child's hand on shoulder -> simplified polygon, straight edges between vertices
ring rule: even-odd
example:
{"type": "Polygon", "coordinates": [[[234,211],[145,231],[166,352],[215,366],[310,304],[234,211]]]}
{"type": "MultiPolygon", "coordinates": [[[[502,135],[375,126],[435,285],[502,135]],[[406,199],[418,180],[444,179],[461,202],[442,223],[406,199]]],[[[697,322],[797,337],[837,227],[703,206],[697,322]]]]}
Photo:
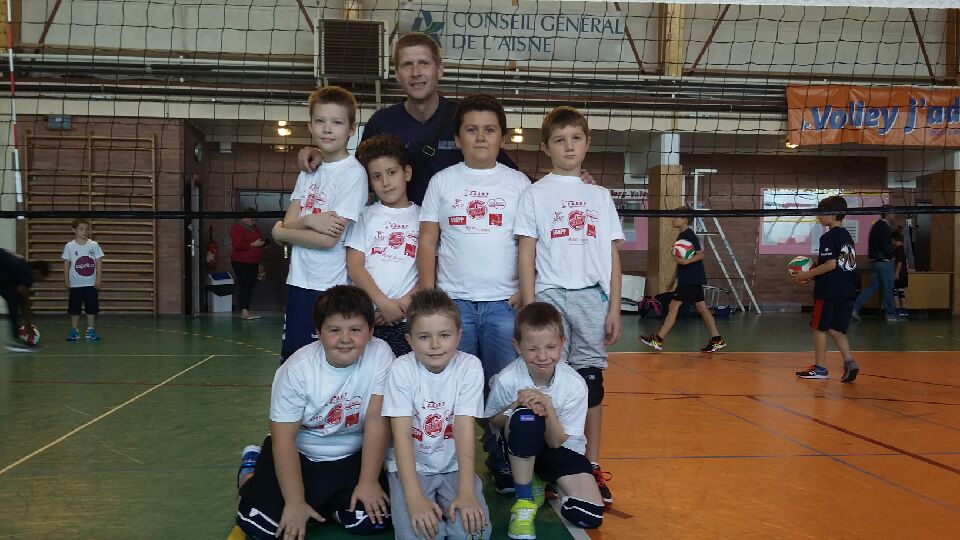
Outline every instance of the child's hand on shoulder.
{"type": "Polygon", "coordinates": [[[449,508],[449,518],[452,522],[456,520],[456,511],[459,509],[463,527],[466,533],[472,535],[481,535],[486,526],[484,514],[482,508],[473,491],[462,490],[451,504],[449,508]]]}
{"type": "Polygon", "coordinates": [[[438,534],[439,528],[438,526],[443,517],[442,511],[435,501],[431,501],[422,495],[409,503],[408,508],[412,528],[417,536],[426,540],[431,540],[438,534]]]}
{"type": "Polygon", "coordinates": [[[292,538],[297,540],[301,540],[305,538],[306,528],[307,521],[312,518],[319,522],[326,521],[311,506],[304,501],[297,503],[285,504],[277,530],[277,538],[292,538]]]}
{"type": "Polygon", "coordinates": [[[378,482],[373,482],[362,482],[357,485],[353,492],[349,509],[350,512],[354,512],[357,508],[357,502],[363,504],[363,509],[374,524],[382,524],[389,513],[389,502],[388,497],[378,482]]]}

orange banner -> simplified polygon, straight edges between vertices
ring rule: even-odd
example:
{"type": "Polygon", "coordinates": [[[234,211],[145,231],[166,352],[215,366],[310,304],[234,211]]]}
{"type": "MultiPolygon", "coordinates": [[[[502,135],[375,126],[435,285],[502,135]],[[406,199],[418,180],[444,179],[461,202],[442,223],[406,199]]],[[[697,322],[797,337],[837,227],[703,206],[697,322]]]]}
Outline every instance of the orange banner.
{"type": "Polygon", "coordinates": [[[960,88],[922,89],[906,87],[808,86],[787,86],[788,117],[788,143],[802,145],[824,145],[848,143],[895,146],[960,147],[960,88]]]}

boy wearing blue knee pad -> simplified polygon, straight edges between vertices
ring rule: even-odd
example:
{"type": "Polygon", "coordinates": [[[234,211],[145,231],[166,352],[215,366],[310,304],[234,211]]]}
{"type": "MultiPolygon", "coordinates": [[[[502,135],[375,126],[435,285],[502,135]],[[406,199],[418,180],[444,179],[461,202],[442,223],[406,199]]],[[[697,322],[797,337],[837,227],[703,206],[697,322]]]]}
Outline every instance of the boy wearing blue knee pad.
{"type": "Polygon", "coordinates": [[[516,540],[532,540],[536,538],[535,517],[541,503],[542,486],[533,476],[555,485],[562,500],[561,515],[575,526],[591,529],[601,526],[604,504],[592,472],[592,465],[584,455],[586,443],[584,428],[588,409],[586,384],[582,376],[570,366],[560,361],[565,339],[561,314],[550,304],[534,301],[518,313],[515,325],[514,345],[521,356],[494,377],[484,413],[490,420],[490,426],[500,431],[500,438],[513,470],[516,500],[512,508],[507,536],[516,540]]]}

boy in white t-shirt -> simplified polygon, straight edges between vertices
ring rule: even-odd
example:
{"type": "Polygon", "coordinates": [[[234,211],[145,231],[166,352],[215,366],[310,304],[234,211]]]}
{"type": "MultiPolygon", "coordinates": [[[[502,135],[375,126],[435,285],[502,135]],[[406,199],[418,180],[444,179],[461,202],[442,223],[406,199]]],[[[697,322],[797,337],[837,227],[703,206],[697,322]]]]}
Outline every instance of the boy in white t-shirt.
{"type": "Polygon", "coordinates": [[[76,237],[64,246],[62,257],[64,261],[64,282],[69,293],[68,310],[71,320],[71,329],[66,339],[72,343],[81,339],[78,327],[81,313],[81,308],[85,308],[87,320],[86,340],[97,341],[100,337],[95,329],[95,320],[99,310],[98,292],[102,282],[102,260],[104,253],[98,243],[89,238],[90,232],[90,224],[85,218],[76,218],[71,226],[76,237]]]}
{"type": "MultiPolygon", "coordinates": [[[[529,179],[522,173],[497,162],[507,128],[505,111],[493,96],[479,94],[466,97],[459,105],[454,118],[455,139],[464,156],[463,162],[440,171],[430,180],[421,213],[420,250],[417,260],[420,290],[437,287],[448,293],[461,312],[463,328],[462,351],[478,356],[483,364],[485,382],[515,358],[511,343],[514,320],[520,299],[517,264],[518,243],[513,231],[521,195],[530,185],[529,179]]],[[[484,438],[484,448],[489,454],[487,465],[494,474],[498,492],[509,492],[512,488],[509,470],[493,435],[488,432],[484,438]]]]}
{"type": "Polygon", "coordinates": [[[582,164],[590,143],[589,129],[585,117],[573,107],[559,106],[543,120],[541,149],[551,158],[554,170],[524,192],[515,229],[519,239],[520,284],[524,305],[537,300],[553,304],[563,316],[566,337],[565,360],[584,377],[589,391],[587,416],[585,426],[587,440],[585,454],[593,464],[594,475],[604,501],[609,504],[614,500],[605,482],[607,475],[598,465],[603,391],[603,371],[607,365],[606,347],[618,341],[622,329],[620,315],[621,273],[617,244],[625,239],[611,195],[605,187],[583,183],[579,177],[582,164]]]}
{"type": "Polygon", "coordinates": [[[405,313],[417,282],[416,259],[419,235],[420,206],[409,201],[406,191],[412,172],[404,142],[393,134],[381,134],[362,142],[356,151],[356,157],[367,170],[371,186],[379,201],[364,208],[361,218],[350,227],[346,237],[348,274],[351,281],[369,294],[377,307],[374,335],[387,342],[397,357],[412,351],[405,338],[406,330],[405,313]]]}
{"type": "Polygon", "coordinates": [[[390,371],[383,403],[382,415],[390,418],[394,445],[388,452],[386,462],[396,538],[406,540],[417,538],[443,540],[489,539],[491,530],[488,508],[483,497],[481,481],[475,473],[475,449],[474,422],[483,414],[483,371],[480,361],[475,356],[457,350],[461,334],[459,311],[444,291],[428,289],[414,293],[408,312],[408,339],[413,352],[396,359],[390,371]]]}
{"type": "Polygon", "coordinates": [[[309,130],[315,143],[323,151],[323,163],[312,173],[300,172],[283,221],[276,224],[271,233],[275,241],[293,244],[287,279],[288,291],[282,339],[281,362],[301,347],[316,339],[310,316],[313,305],[319,294],[333,286],[347,283],[346,254],[343,235],[350,223],[359,218],[368,196],[366,171],[355,158],[348,154],[347,143],[356,130],[356,101],[350,92],[340,87],[328,86],[317,90],[309,96],[309,130]]]}
{"type": "Polygon", "coordinates": [[[521,356],[494,377],[484,413],[490,420],[491,426],[500,430],[502,443],[508,453],[514,478],[516,499],[508,529],[509,538],[536,539],[534,520],[542,501],[543,485],[534,475],[556,486],[562,499],[560,514],[573,524],[582,528],[595,528],[601,526],[604,504],[592,473],[592,465],[583,454],[585,449],[584,425],[587,413],[587,388],[582,376],[567,364],[560,362],[564,344],[564,331],[562,317],[555,307],[548,303],[537,302],[526,305],[518,314],[513,344],[521,356]]]}
{"type": "Polygon", "coordinates": [[[384,530],[389,526],[389,511],[382,466],[389,438],[387,420],[380,414],[387,376],[394,357],[386,343],[371,336],[375,309],[368,295],[358,287],[342,285],[321,293],[312,314],[320,338],[295,352],[276,372],[271,392],[270,433],[261,447],[252,446],[245,448],[238,478],[240,498],[236,522],[249,538],[263,540],[276,538],[303,538],[309,518],[321,522],[332,518],[352,534],[370,534],[384,530]]]}

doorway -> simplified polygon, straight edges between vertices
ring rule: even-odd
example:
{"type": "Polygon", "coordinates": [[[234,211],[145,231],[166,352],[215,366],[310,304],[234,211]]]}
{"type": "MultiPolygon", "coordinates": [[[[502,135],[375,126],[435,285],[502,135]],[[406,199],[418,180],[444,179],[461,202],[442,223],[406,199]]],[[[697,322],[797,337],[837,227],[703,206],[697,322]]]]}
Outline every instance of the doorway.
{"type": "MultiPolygon", "coordinates": [[[[262,261],[265,272],[265,279],[254,287],[251,299],[251,310],[258,312],[283,312],[286,300],[286,280],[289,262],[283,255],[283,249],[271,239],[270,233],[278,218],[265,218],[257,216],[256,225],[264,238],[272,240],[264,247],[262,261]]],[[[283,212],[290,204],[290,192],[246,191],[241,191],[238,195],[237,208],[241,210],[254,207],[258,212],[283,212]]]]}

